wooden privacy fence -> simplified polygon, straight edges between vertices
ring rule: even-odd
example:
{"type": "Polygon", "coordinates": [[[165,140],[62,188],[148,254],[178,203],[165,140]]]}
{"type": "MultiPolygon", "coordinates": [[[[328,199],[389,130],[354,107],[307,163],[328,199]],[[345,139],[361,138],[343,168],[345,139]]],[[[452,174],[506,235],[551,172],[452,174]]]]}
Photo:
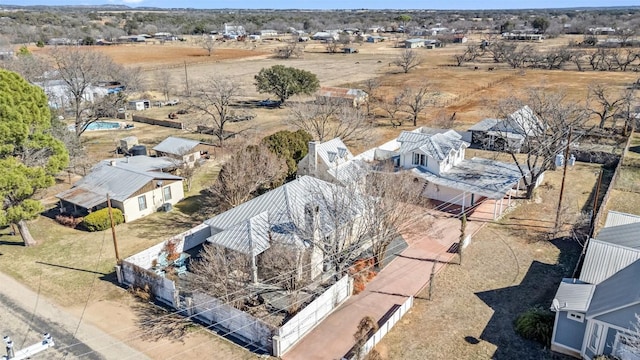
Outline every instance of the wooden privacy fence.
{"type": "Polygon", "coordinates": [[[132,118],[134,122],[146,123],[147,124],[156,125],[166,127],[180,129],[184,129],[184,125],[182,122],[170,120],[162,120],[145,117],[137,115],[133,115],[132,118]]]}

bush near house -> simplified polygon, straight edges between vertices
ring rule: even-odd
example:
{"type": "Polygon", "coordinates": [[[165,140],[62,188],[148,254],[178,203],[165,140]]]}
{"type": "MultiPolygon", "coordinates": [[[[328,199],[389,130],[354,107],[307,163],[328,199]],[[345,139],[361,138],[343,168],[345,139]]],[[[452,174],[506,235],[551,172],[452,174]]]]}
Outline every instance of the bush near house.
{"type": "Polygon", "coordinates": [[[515,322],[515,329],[518,334],[524,338],[536,341],[546,346],[550,345],[551,338],[553,330],[554,318],[554,314],[541,306],[536,306],[527,310],[518,317],[515,322]]]}
{"type": "MultiPolygon", "coordinates": [[[[101,231],[110,228],[111,224],[109,215],[108,208],[106,208],[93,212],[83,218],[82,227],[88,231],[92,232],[97,231],[101,231]]],[[[112,208],[112,210],[114,225],[118,225],[124,223],[124,217],[122,212],[120,209],[112,208]]]]}

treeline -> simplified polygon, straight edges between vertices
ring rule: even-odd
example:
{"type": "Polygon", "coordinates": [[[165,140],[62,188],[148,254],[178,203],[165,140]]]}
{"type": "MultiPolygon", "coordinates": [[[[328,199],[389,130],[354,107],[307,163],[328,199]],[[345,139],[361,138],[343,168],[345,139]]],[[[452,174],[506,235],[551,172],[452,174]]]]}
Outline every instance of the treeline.
{"type": "Polygon", "coordinates": [[[284,32],[292,28],[309,32],[333,29],[382,27],[388,30],[402,29],[408,32],[415,29],[437,27],[445,27],[459,31],[484,31],[489,30],[498,32],[522,29],[535,29],[552,36],[562,33],[587,33],[591,28],[602,27],[637,29],[640,24],[640,8],[586,9],[579,11],[572,9],[433,11],[351,10],[335,11],[267,10],[212,10],[174,9],[170,12],[153,10],[143,11],[116,11],[112,8],[70,7],[39,7],[35,8],[20,8],[0,12],[0,31],[5,43],[20,44],[40,42],[46,43],[51,38],[83,39],[87,37],[98,39],[112,39],[122,35],[151,34],[158,32],[167,32],[177,35],[205,34],[211,31],[220,31],[225,23],[243,25],[248,33],[263,29],[273,29],[284,32]]]}

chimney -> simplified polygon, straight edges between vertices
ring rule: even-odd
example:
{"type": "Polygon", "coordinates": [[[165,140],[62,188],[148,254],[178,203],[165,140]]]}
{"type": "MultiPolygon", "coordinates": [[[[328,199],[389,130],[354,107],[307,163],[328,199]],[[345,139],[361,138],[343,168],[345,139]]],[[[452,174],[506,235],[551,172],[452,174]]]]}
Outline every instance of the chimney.
{"type": "Polygon", "coordinates": [[[309,174],[312,175],[316,173],[317,169],[317,164],[318,158],[317,151],[317,147],[320,143],[321,142],[314,141],[310,141],[308,145],[309,147],[308,156],[308,162],[309,174]]]}

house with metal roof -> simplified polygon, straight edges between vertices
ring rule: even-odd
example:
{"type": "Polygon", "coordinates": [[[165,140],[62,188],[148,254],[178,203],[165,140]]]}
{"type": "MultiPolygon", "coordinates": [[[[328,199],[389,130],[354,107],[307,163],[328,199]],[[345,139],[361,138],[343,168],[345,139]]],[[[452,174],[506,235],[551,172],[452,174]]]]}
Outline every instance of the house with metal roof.
{"type": "Polygon", "coordinates": [[[640,237],[633,231],[639,223],[621,225],[606,227],[600,231],[596,238],[589,241],[581,272],[578,279],[563,279],[554,298],[551,308],[556,314],[551,344],[551,350],[585,359],[591,359],[598,355],[613,355],[620,359],[638,359],[638,328],[634,325],[637,321],[636,314],[640,314],[640,282],[636,279],[640,273],[640,237]]]}
{"type": "Polygon", "coordinates": [[[486,149],[500,151],[510,149],[517,152],[526,151],[523,147],[525,138],[539,136],[545,129],[544,125],[535,114],[532,109],[525,105],[524,107],[510,114],[504,119],[495,119],[489,118],[483,120],[469,128],[471,144],[486,149]]]}
{"type": "Polygon", "coordinates": [[[148,215],[161,209],[165,211],[184,198],[183,181],[181,177],[162,171],[175,168],[175,163],[166,158],[153,158],[145,156],[137,156],[103,161],[95,166],[88,174],[69,189],[56,195],[60,202],[62,212],[83,214],[107,207],[107,194],[113,207],[122,210],[126,223],[148,215]]]}
{"type": "Polygon", "coordinates": [[[154,147],[153,148],[157,155],[162,157],[164,156],[172,158],[177,160],[189,167],[193,167],[197,162],[213,148],[212,145],[205,144],[196,140],[170,136],[154,147]]]}
{"type": "Polygon", "coordinates": [[[419,38],[411,38],[413,39],[408,39],[404,41],[404,47],[410,49],[425,47],[425,39],[419,38]]]}
{"type": "Polygon", "coordinates": [[[353,229],[353,224],[361,217],[363,210],[356,201],[343,201],[344,198],[358,199],[352,195],[348,196],[337,196],[340,192],[349,190],[310,176],[303,176],[296,179],[205,221],[211,230],[211,236],[207,238],[208,243],[220,246],[249,256],[252,264],[254,282],[258,282],[259,272],[259,256],[271,247],[274,242],[288,246],[292,252],[298,252],[303,262],[310,265],[305,267],[309,269],[308,275],[313,279],[323,273],[324,251],[317,245],[331,239],[348,239],[351,231],[343,231],[344,226],[353,229]]]}
{"type": "Polygon", "coordinates": [[[309,175],[322,180],[333,183],[346,185],[359,178],[365,174],[367,166],[364,162],[355,160],[352,153],[340,138],[335,138],[326,142],[312,141],[308,143],[309,150],[307,155],[299,161],[297,174],[298,176],[309,175]]]}
{"type": "Polygon", "coordinates": [[[511,197],[511,190],[519,188],[522,182],[522,174],[516,165],[487,159],[477,158],[465,159],[465,149],[470,145],[463,140],[460,134],[453,130],[441,129],[420,128],[412,132],[404,131],[396,140],[400,146],[396,151],[398,156],[394,160],[399,167],[412,172],[417,178],[424,181],[423,194],[427,198],[459,206],[462,212],[467,208],[475,206],[486,199],[500,200],[495,204],[494,213],[494,218],[503,212],[503,199],[507,196],[507,207],[510,203],[511,197]]]}

